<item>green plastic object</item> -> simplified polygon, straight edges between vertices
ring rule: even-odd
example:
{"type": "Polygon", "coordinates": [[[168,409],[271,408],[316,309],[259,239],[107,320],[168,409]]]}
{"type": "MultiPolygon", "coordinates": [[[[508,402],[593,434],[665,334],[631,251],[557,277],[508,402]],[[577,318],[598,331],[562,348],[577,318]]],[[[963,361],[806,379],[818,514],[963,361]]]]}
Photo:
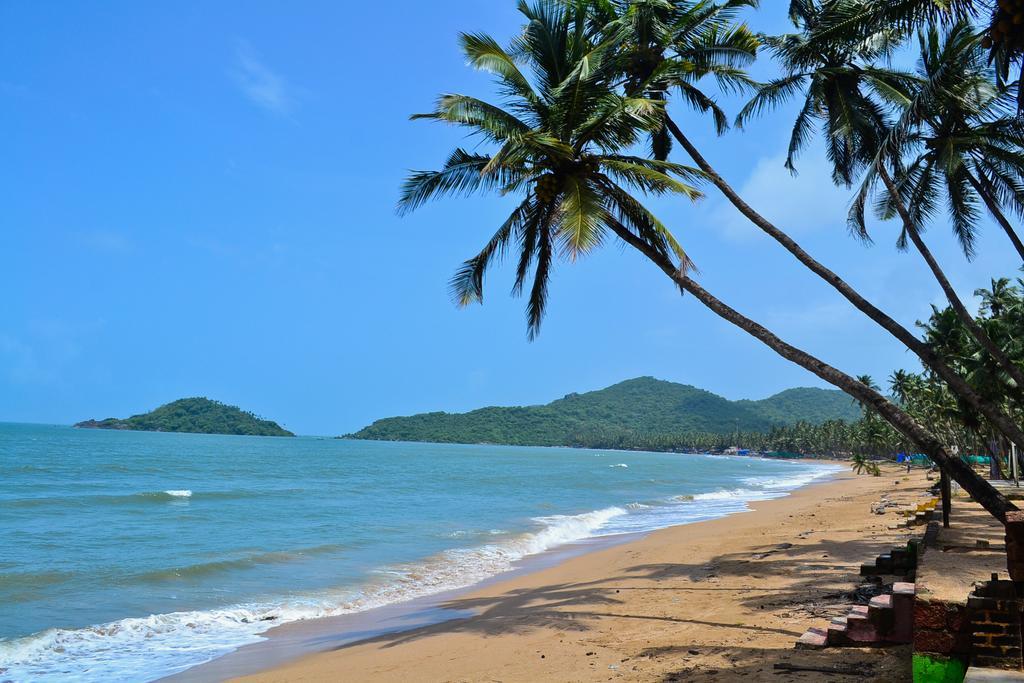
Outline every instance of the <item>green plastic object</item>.
{"type": "Polygon", "coordinates": [[[924,654],[914,654],[913,659],[913,683],[962,683],[966,675],[966,666],[960,659],[931,656],[924,654]]]}

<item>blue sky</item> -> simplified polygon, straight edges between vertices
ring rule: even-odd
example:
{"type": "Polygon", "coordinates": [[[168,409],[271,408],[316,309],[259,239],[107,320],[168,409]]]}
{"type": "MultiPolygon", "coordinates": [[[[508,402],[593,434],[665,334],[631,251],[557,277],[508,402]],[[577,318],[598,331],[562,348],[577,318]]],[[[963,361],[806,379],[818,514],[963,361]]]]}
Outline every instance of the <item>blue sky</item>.
{"type": "MultiPolygon", "coordinates": [[[[455,42],[459,30],[484,30],[504,38],[519,26],[512,0],[404,2],[396,17],[379,16],[373,3],[300,2],[146,3],[2,3],[0,12],[0,130],[4,130],[0,188],[4,216],[0,225],[0,420],[62,423],[141,412],[182,396],[203,395],[240,405],[306,434],[342,434],[385,415],[543,402],[643,374],[693,384],[732,398],[760,398],[788,387],[821,383],[706,311],[634,254],[615,245],[555,272],[548,318],[538,341],[527,342],[522,301],[508,297],[509,268],[491,274],[485,306],[458,311],[449,301],[446,282],[460,261],[474,253],[512,206],[510,198],[440,201],[402,219],[393,210],[406,169],[433,169],[464,137],[457,131],[407,118],[428,108],[441,91],[491,96],[489,78],[466,67],[455,42]]],[[[885,377],[894,367],[915,367],[909,354],[743,220],[713,190],[696,206],[674,200],[651,203],[696,260],[704,286],[789,340],[852,373],[885,377]]],[[[820,150],[807,150],[795,179],[782,168],[792,107],[717,139],[705,120],[680,108],[675,112],[709,157],[748,199],[879,305],[909,326],[942,296],[917,256],[894,250],[895,225],[875,226],[876,244],[867,248],[846,235],[843,221],[851,192],[832,187],[820,150]]],[[[935,225],[927,237],[964,295],[1019,266],[1004,235],[988,224],[975,262],[965,263],[945,225],[935,225]]],[[[749,16],[757,30],[783,30],[782,2],[749,16]]],[[[763,78],[773,71],[767,59],[754,70],[763,78]]]]}

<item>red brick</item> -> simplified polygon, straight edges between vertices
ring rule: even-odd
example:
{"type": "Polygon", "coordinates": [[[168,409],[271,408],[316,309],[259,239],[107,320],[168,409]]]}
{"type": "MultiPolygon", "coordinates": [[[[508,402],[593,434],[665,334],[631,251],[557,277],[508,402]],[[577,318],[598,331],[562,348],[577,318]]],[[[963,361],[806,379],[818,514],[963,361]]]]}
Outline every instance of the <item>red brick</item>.
{"type": "Polygon", "coordinates": [[[942,654],[948,654],[954,651],[955,641],[952,635],[943,631],[920,629],[916,629],[914,636],[914,652],[928,652],[942,654]]]}
{"type": "Polygon", "coordinates": [[[960,631],[964,620],[964,613],[962,609],[953,609],[948,611],[947,616],[947,628],[954,632],[960,631]]]}
{"type": "Polygon", "coordinates": [[[946,614],[947,610],[944,603],[935,603],[917,600],[914,606],[914,620],[915,630],[922,629],[932,629],[941,630],[946,628],[946,614]]]}

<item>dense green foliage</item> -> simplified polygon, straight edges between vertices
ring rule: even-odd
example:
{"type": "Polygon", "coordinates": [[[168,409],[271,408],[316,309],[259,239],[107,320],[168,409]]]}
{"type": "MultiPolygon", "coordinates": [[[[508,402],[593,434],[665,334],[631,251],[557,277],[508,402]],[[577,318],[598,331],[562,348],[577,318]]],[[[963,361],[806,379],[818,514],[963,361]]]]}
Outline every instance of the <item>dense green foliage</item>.
{"type": "Polygon", "coordinates": [[[734,444],[736,432],[769,432],[773,427],[803,422],[816,424],[829,419],[856,419],[859,413],[854,403],[840,391],[810,388],[792,389],[759,401],[731,401],[698,388],[645,377],[626,381],[598,391],[568,395],[547,405],[523,407],[489,407],[462,414],[432,413],[383,419],[349,436],[364,439],[531,445],[566,445],[664,450],[734,444]],[[716,439],[725,443],[710,443],[716,439]]]}
{"type": "MultiPolygon", "coordinates": [[[[1008,441],[979,413],[957,398],[934,372],[927,371],[918,373],[897,369],[888,379],[889,396],[904,410],[930,429],[961,455],[997,455],[1004,458],[1009,451],[1008,441]]],[[[915,447],[872,410],[862,407],[861,419],[851,422],[829,421],[814,425],[804,423],[773,429],[768,433],[739,434],[734,444],[755,449],[826,455],[859,454],[875,457],[885,457],[901,451],[913,451],[915,447]]],[[[942,309],[934,308],[929,320],[918,323],[931,347],[978,391],[1018,421],[1024,420],[1024,401],[1020,390],[997,361],[982,351],[976,338],[968,332],[949,307],[942,309]]],[[[992,280],[990,288],[976,291],[982,305],[975,320],[1017,366],[1024,366],[1024,281],[992,280]]],[[[594,446],[617,447],[622,443],[635,442],[650,450],[674,450],[681,444],[711,450],[727,446],[729,439],[713,433],[624,438],[609,434],[601,444],[589,443],[594,446]]],[[[861,377],[861,381],[874,387],[871,377],[861,377]]]]}
{"type": "MultiPolygon", "coordinates": [[[[932,427],[933,431],[962,454],[996,452],[1003,455],[1009,450],[1009,442],[986,418],[957,398],[933,372],[914,373],[898,370],[888,379],[892,394],[910,414],[932,427]]],[[[978,342],[949,308],[934,308],[928,321],[919,323],[929,344],[966,378],[975,390],[997,405],[1019,423],[1024,419],[1024,397],[1020,388],[997,361],[983,351],[978,342]]],[[[992,281],[990,288],[974,292],[981,300],[981,307],[975,321],[1017,367],[1024,367],[1024,281],[1001,278],[992,281]]],[[[885,435],[890,445],[904,441],[886,425],[880,425],[880,433],[885,435]]]]}
{"type": "Polygon", "coordinates": [[[148,413],[133,416],[125,419],[109,418],[100,421],[90,420],[76,424],[75,427],[123,430],[266,436],[295,436],[282,428],[275,422],[257,417],[253,413],[206,398],[185,398],[164,405],[148,413]]]}

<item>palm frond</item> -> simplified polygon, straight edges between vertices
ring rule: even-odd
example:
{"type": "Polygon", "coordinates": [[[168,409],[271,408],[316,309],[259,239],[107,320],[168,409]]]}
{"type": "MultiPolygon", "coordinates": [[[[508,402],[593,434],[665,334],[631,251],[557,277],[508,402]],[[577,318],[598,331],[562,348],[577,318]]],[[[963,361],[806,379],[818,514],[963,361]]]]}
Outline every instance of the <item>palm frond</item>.
{"type": "Polygon", "coordinates": [[[952,228],[966,258],[971,261],[975,255],[975,241],[978,223],[980,216],[976,203],[975,194],[967,176],[966,170],[961,166],[957,169],[943,174],[945,180],[952,228]]]}
{"type": "Polygon", "coordinates": [[[514,58],[505,51],[495,39],[485,34],[462,33],[459,37],[462,49],[472,67],[495,74],[501,81],[509,95],[520,97],[532,103],[537,101],[537,96],[528,80],[520,70],[514,58]]]}
{"type": "Polygon", "coordinates": [[[530,130],[529,126],[512,114],[494,105],[470,96],[451,94],[440,97],[434,112],[412,115],[411,120],[432,119],[471,128],[474,132],[483,134],[490,140],[499,142],[527,134],[530,130]]]}
{"type": "Polygon", "coordinates": [[[667,162],[619,156],[601,156],[599,160],[604,171],[620,182],[624,182],[638,190],[655,195],[660,195],[670,193],[679,194],[695,201],[703,196],[698,188],[679,181],[668,174],[672,174],[698,182],[704,178],[703,172],[697,169],[667,162]]]}
{"type": "Polygon", "coordinates": [[[587,180],[574,176],[568,176],[564,182],[558,220],[557,232],[561,245],[572,261],[602,244],[602,204],[596,188],[587,180]]]}
{"type": "Polygon", "coordinates": [[[502,258],[511,239],[522,232],[523,226],[533,207],[533,198],[526,198],[512,213],[477,255],[463,263],[449,283],[450,292],[458,305],[463,307],[475,302],[483,303],[483,281],[486,270],[495,258],[502,258]]]}
{"type": "Polygon", "coordinates": [[[411,173],[402,186],[398,207],[399,214],[404,215],[418,208],[431,199],[457,194],[468,195],[478,191],[484,191],[497,189],[523,174],[523,170],[506,167],[491,167],[492,158],[485,155],[474,154],[459,148],[454,151],[440,171],[421,171],[411,173]]]}
{"type": "Polygon", "coordinates": [[[735,120],[737,127],[743,127],[750,118],[780,106],[803,89],[809,77],[806,73],[797,73],[767,83],[758,88],[757,92],[741,109],[735,120]]]}

